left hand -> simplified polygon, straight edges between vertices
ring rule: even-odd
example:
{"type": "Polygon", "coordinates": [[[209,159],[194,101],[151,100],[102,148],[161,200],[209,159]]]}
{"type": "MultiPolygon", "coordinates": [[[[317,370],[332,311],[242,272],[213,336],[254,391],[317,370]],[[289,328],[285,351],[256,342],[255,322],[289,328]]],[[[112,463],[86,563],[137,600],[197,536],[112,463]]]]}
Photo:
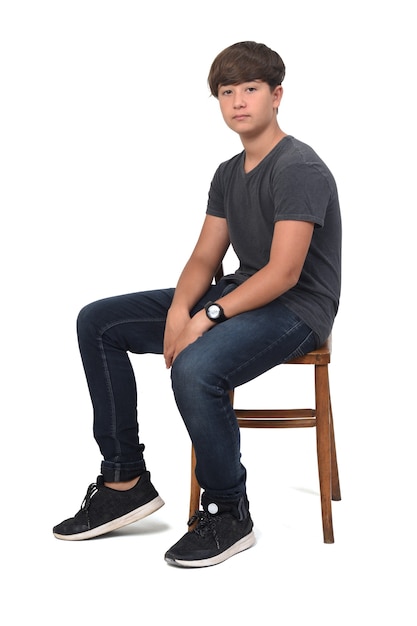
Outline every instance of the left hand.
{"type": "Polygon", "coordinates": [[[189,345],[194,342],[215,324],[209,320],[206,315],[204,310],[198,312],[195,316],[191,318],[177,338],[175,342],[171,364],[174,362],[179,353],[189,345]]]}

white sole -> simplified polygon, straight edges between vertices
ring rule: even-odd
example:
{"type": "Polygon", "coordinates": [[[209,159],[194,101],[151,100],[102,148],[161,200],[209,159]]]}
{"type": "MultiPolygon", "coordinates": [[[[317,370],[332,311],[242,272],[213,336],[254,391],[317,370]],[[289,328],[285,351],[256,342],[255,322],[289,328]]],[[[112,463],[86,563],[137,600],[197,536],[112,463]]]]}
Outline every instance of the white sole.
{"type": "Polygon", "coordinates": [[[232,556],[251,547],[255,544],[256,540],[254,532],[252,530],[250,533],[238,541],[223,552],[218,555],[207,559],[188,561],[166,558],[166,561],[170,564],[189,568],[206,567],[218,564],[226,560],[232,556]]]}
{"type": "Polygon", "coordinates": [[[161,497],[157,496],[156,498],[142,506],[114,520],[112,520],[100,526],[85,532],[71,535],[64,535],[57,533],[53,533],[55,537],[59,539],[72,541],[83,540],[93,538],[123,527],[144,518],[159,509],[165,504],[161,497]]]}

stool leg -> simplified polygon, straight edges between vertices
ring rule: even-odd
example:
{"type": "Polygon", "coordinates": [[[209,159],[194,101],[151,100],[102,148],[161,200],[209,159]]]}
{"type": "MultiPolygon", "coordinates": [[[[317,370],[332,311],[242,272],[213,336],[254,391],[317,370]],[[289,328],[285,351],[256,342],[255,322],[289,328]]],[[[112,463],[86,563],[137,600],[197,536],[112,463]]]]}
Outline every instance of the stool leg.
{"type": "Polygon", "coordinates": [[[324,543],[334,543],[332,518],[331,499],[331,446],[330,423],[330,407],[329,384],[328,369],[327,365],[315,365],[316,414],[316,425],[317,449],[321,502],[324,543]]]}
{"type": "Polygon", "coordinates": [[[331,404],[331,400],[329,400],[330,408],[330,426],[331,448],[331,469],[332,491],[332,501],[341,501],[341,494],[339,478],[337,459],[336,451],[334,430],[333,421],[333,416],[331,404]]]}
{"type": "MultiPolygon", "coordinates": [[[[196,457],[194,448],[192,445],[191,456],[191,480],[190,495],[189,516],[190,519],[199,508],[200,500],[200,496],[201,490],[195,474],[196,461],[196,457]]],[[[189,529],[192,530],[192,528],[189,529]]]]}

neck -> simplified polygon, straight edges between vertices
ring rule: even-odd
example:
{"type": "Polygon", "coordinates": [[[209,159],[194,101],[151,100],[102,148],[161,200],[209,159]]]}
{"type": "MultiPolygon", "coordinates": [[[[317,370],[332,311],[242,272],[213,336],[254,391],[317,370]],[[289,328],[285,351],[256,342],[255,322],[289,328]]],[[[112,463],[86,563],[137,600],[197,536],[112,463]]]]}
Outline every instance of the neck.
{"type": "Polygon", "coordinates": [[[248,137],[240,137],[245,151],[245,171],[249,171],[255,167],[286,135],[278,126],[273,131],[260,136],[248,137]]]}

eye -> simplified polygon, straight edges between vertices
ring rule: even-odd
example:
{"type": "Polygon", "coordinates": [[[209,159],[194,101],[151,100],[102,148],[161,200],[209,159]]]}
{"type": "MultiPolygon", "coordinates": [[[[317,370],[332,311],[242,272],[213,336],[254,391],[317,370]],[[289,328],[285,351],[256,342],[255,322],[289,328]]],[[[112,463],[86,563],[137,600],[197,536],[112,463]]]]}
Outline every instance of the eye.
{"type": "Polygon", "coordinates": [[[258,90],[257,89],[257,88],[252,86],[248,86],[250,87],[247,87],[247,91],[250,93],[252,93],[258,90]]]}
{"type": "Polygon", "coordinates": [[[232,92],[232,90],[230,89],[226,89],[221,92],[223,94],[221,95],[227,96],[231,94],[232,92]]]}

